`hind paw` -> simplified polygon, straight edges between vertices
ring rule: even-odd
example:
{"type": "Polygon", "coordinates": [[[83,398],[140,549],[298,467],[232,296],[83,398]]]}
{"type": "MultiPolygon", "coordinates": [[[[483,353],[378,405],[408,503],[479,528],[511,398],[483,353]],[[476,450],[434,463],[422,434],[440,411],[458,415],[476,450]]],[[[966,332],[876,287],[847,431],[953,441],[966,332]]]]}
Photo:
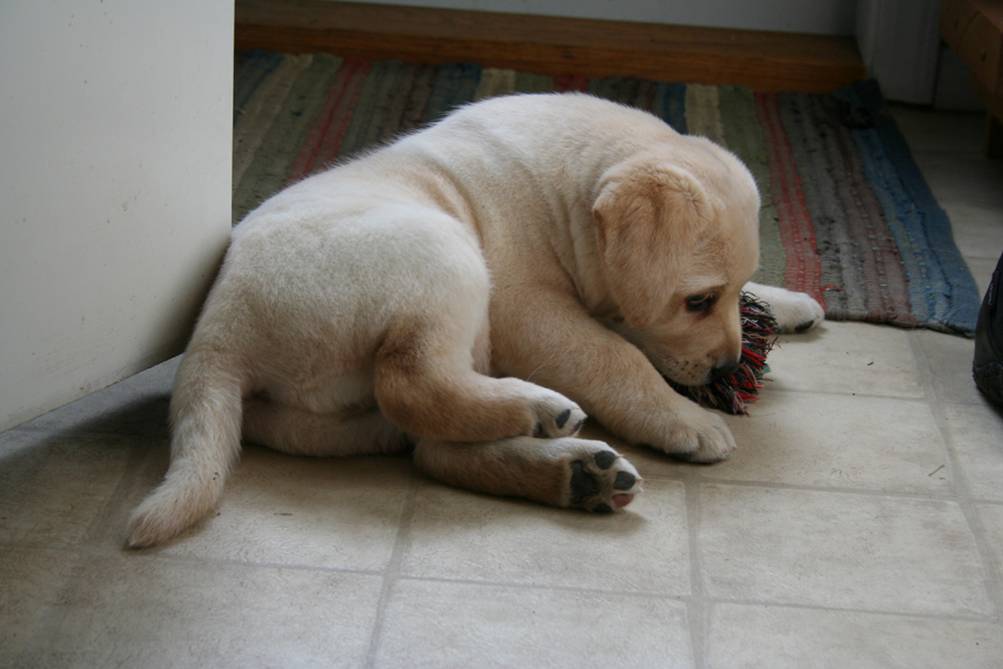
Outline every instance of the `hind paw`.
{"type": "Polygon", "coordinates": [[[575,440],[573,451],[565,461],[566,481],[562,506],[582,509],[593,512],[609,513],[626,507],[642,489],[642,480],[635,467],[626,459],[601,441],[575,440]]]}

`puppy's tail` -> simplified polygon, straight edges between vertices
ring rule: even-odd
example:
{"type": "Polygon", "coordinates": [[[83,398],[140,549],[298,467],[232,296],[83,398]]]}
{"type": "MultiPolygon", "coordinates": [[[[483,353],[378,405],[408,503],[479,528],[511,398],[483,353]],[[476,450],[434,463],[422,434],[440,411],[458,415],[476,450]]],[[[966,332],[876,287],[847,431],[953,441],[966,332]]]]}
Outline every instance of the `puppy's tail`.
{"type": "Polygon", "coordinates": [[[188,350],[180,365],[171,402],[172,437],[170,466],[164,480],[134,511],[129,522],[128,545],[133,548],[152,546],[175,536],[199,520],[215,507],[221,495],[226,477],[239,456],[242,415],[242,390],[241,365],[224,353],[213,350],[188,350]]]}

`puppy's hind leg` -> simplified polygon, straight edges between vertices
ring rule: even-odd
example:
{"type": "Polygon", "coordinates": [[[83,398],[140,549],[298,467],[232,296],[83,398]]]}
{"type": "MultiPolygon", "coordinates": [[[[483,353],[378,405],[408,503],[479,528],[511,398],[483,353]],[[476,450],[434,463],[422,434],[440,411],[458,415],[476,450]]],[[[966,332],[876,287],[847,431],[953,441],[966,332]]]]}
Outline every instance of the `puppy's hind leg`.
{"type": "Polygon", "coordinates": [[[814,327],[824,319],[824,311],[822,307],[816,300],[806,293],[793,291],[783,288],[749,282],[744,286],[744,290],[754,295],[769,306],[782,332],[789,333],[806,331],[814,327]]]}
{"type": "Polygon", "coordinates": [[[243,434],[245,440],[291,454],[326,457],[366,454],[388,454],[406,451],[410,444],[406,436],[375,409],[353,415],[321,414],[286,406],[266,400],[248,399],[244,401],[243,434]]]}
{"type": "Polygon", "coordinates": [[[461,488],[502,496],[519,497],[558,507],[582,509],[595,512],[609,512],[627,506],[641,490],[641,478],[632,464],[603,442],[567,437],[556,439],[539,439],[527,437],[517,437],[485,443],[450,443],[424,439],[418,442],[414,456],[416,466],[431,477],[461,488]]]}
{"type": "Polygon", "coordinates": [[[376,286],[382,303],[392,300],[373,360],[374,396],[382,414],[411,436],[456,441],[482,442],[522,435],[558,437],[576,434],[586,416],[575,402],[552,390],[515,378],[493,379],[482,366],[488,359],[491,282],[486,261],[474,236],[458,221],[435,211],[423,211],[405,216],[395,237],[388,237],[373,263],[385,268],[376,286]]]}
{"type": "Polygon", "coordinates": [[[160,543],[175,536],[207,514],[218,502],[228,473],[239,456],[241,424],[242,367],[237,359],[217,349],[192,347],[185,355],[179,368],[171,403],[172,440],[171,445],[171,463],[164,480],[134,511],[129,522],[128,543],[129,547],[145,547],[160,543]]]}
{"type": "Polygon", "coordinates": [[[587,416],[576,404],[559,393],[516,378],[492,378],[473,370],[472,337],[458,336],[440,322],[432,322],[420,327],[391,330],[377,355],[375,370],[375,395],[381,412],[408,434],[447,441],[482,442],[522,435],[558,437],[576,434],[587,416]]]}

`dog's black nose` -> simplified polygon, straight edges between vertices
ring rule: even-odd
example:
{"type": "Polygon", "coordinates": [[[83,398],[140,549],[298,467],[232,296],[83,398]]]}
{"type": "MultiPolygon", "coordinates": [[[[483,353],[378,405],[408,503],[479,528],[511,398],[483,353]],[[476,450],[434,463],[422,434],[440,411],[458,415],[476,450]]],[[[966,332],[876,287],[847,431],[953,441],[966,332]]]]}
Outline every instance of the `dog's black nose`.
{"type": "Polygon", "coordinates": [[[735,373],[739,367],[739,363],[736,361],[732,361],[715,367],[711,370],[710,377],[711,382],[723,378],[725,378],[735,373]]]}

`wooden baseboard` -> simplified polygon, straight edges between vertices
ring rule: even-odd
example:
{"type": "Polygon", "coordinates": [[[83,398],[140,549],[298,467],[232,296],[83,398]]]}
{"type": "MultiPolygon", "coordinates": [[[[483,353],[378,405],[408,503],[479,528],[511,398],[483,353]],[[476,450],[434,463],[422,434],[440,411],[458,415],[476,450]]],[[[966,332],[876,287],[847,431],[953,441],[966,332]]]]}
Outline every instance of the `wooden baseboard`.
{"type": "Polygon", "coordinates": [[[854,38],[566,18],[310,0],[236,0],[236,45],[238,49],[260,48],[289,52],[321,51],[366,58],[390,58],[423,63],[474,62],[490,67],[511,68],[553,75],[628,76],[675,82],[742,85],[765,91],[789,90],[819,92],[829,91],[867,76],[854,38]]]}
{"type": "Polygon", "coordinates": [[[987,154],[994,158],[1003,158],[1003,4],[998,0],[943,0],[940,25],[943,40],[969,68],[980,95],[987,108],[988,116],[985,146],[987,154]]]}

